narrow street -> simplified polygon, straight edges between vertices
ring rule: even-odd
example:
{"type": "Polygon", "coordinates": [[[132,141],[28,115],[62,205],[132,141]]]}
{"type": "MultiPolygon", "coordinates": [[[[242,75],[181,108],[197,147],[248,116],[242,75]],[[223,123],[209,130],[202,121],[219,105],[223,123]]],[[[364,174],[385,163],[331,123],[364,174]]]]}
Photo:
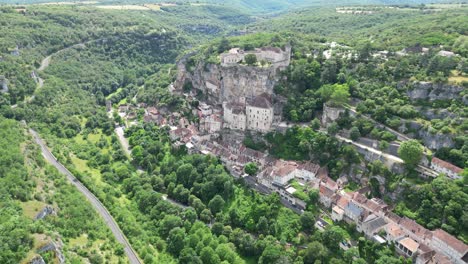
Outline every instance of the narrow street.
{"type": "Polygon", "coordinates": [[[138,264],[142,263],[139,259],[136,253],[133,249],[123,233],[109,212],[105,207],[93,193],[86,187],[70,172],[60,163],[57,160],[53,155],[48,149],[44,141],[40,137],[37,132],[32,129],[29,130],[35,141],[41,148],[42,153],[46,160],[56,168],[60,173],[64,174],[71,184],[75,186],[86,198],[93,206],[99,214],[104,220],[106,224],[110,229],[114,235],[117,241],[124,246],[125,252],[131,264],[138,264]]]}

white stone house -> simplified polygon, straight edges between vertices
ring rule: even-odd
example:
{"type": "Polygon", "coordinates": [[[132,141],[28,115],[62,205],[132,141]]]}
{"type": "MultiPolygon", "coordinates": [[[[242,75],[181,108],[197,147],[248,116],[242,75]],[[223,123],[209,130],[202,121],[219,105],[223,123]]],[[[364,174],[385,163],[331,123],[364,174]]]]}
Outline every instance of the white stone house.
{"type": "Polygon", "coordinates": [[[248,103],[246,107],[247,123],[247,129],[261,132],[265,133],[271,130],[273,119],[273,108],[269,100],[264,96],[258,96],[248,103]]]}
{"type": "Polygon", "coordinates": [[[344,210],[338,206],[336,205],[332,208],[332,212],[331,217],[334,222],[343,220],[344,212],[344,210]]]}
{"type": "Polygon", "coordinates": [[[460,179],[461,175],[460,174],[464,170],[450,163],[440,159],[433,157],[431,163],[431,169],[432,169],[439,173],[442,173],[453,179],[460,179]]]}
{"type": "Polygon", "coordinates": [[[467,263],[468,259],[468,245],[465,244],[451,235],[441,229],[436,229],[438,230],[433,231],[433,235],[431,245],[436,250],[440,251],[449,257],[453,263],[458,264],[463,264],[467,263]]]}
{"type": "Polygon", "coordinates": [[[360,217],[364,210],[360,207],[353,201],[350,201],[346,207],[345,206],[344,212],[345,218],[344,218],[347,222],[351,222],[356,223],[359,221],[359,217],[360,217]]]}
{"type": "Polygon", "coordinates": [[[226,127],[230,129],[242,130],[243,132],[246,128],[246,123],[245,106],[239,103],[229,102],[231,103],[225,102],[223,102],[223,107],[224,115],[223,113],[224,123],[224,127],[226,127]]]}

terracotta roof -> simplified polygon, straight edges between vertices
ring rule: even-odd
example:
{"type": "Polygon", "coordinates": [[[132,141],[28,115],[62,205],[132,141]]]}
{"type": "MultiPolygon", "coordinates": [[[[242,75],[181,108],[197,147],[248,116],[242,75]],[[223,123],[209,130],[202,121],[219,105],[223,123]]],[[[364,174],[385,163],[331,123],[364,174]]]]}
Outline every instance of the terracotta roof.
{"type": "Polygon", "coordinates": [[[296,169],[296,165],[295,167],[293,164],[286,164],[282,166],[275,169],[275,174],[278,176],[283,177],[288,175],[296,169]]]}
{"type": "Polygon", "coordinates": [[[398,238],[404,235],[404,233],[402,229],[396,224],[392,222],[391,222],[387,224],[386,229],[387,234],[388,234],[394,239],[398,238]]]}
{"type": "Polygon", "coordinates": [[[341,208],[337,206],[334,206],[332,209],[335,213],[340,214],[344,214],[344,210],[341,208]]]}
{"type": "Polygon", "coordinates": [[[396,223],[399,223],[397,222],[401,221],[401,217],[394,213],[390,211],[388,212],[387,212],[386,216],[392,221],[396,223]]]}
{"type": "Polygon", "coordinates": [[[354,194],[353,199],[356,203],[361,204],[365,204],[367,200],[367,198],[363,195],[357,192],[355,193],[354,194]]]}
{"type": "Polygon", "coordinates": [[[350,200],[349,198],[343,195],[338,199],[337,203],[337,207],[338,205],[339,207],[345,209],[348,204],[350,200]]]}
{"type": "Polygon", "coordinates": [[[321,196],[328,197],[326,198],[331,198],[333,196],[334,192],[326,186],[325,185],[321,185],[319,191],[321,196]]]}
{"type": "Polygon", "coordinates": [[[376,201],[372,199],[371,200],[367,200],[365,204],[366,207],[372,212],[377,212],[382,210],[383,206],[376,201]]]}
{"type": "Polygon", "coordinates": [[[420,257],[423,261],[424,264],[450,264],[454,263],[450,260],[450,258],[442,254],[435,251],[430,251],[420,255],[420,257]]]}
{"type": "Polygon", "coordinates": [[[419,243],[418,243],[412,239],[407,237],[408,238],[404,238],[399,241],[398,242],[406,248],[412,252],[416,252],[419,246],[419,243]]]}
{"type": "Polygon", "coordinates": [[[439,159],[435,157],[432,158],[432,163],[433,163],[439,166],[447,169],[453,172],[458,174],[462,172],[464,170],[450,163],[443,160],[439,159]]]}
{"type": "Polygon", "coordinates": [[[298,168],[304,170],[309,171],[315,174],[317,173],[320,168],[321,167],[317,164],[310,162],[305,162],[307,163],[303,163],[299,164],[298,168]]]}
{"type": "Polygon", "coordinates": [[[338,187],[336,182],[329,177],[327,176],[322,178],[322,182],[326,185],[327,185],[328,188],[336,190],[338,187]]]}
{"type": "Polygon", "coordinates": [[[436,229],[438,230],[433,231],[434,238],[435,237],[439,239],[452,248],[459,253],[463,255],[467,253],[468,249],[468,245],[465,244],[461,241],[457,239],[453,236],[441,229],[436,229]]]}
{"type": "Polygon", "coordinates": [[[403,217],[399,223],[402,228],[408,230],[406,231],[414,234],[420,239],[429,239],[432,237],[432,233],[427,229],[420,225],[415,221],[406,217],[403,217]]]}

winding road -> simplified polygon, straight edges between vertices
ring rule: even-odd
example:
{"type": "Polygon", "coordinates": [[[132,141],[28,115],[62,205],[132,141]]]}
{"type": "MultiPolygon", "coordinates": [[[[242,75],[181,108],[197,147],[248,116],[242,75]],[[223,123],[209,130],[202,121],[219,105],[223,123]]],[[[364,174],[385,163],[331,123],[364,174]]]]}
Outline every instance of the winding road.
{"type": "Polygon", "coordinates": [[[124,246],[124,250],[131,264],[140,264],[142,263],[128,241],[116,222],[115,221],[112,216],[105,207],[93,193],[86,187],[69,171],[60,163],[57,160],[47,147],[44,141],[40,137],[37,132],[30,128],[29,130],[35,141],[41,148],[42,153],[46,160],[51,164],[58,169],[59,172],[65,175],[72,185],[74,185],[86,198],[95,208],[104,220],[106,224],[110,229],[119,243],[120,243],[124,246]]]}

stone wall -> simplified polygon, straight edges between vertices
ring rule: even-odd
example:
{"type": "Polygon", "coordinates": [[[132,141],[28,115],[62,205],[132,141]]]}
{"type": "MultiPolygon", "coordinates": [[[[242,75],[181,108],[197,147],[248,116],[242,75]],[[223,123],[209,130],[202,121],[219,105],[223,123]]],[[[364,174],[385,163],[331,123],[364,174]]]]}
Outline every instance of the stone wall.
{"type": "Polygon", "coordinates": [[[323,107],[322,120],[322,124],[325,126],[333,122],[339,118],[341,113],[342,114],[345,113],[346,109],[339,107],[333,107],[329,106],[326,104],[324,104],[323,107]]]}

